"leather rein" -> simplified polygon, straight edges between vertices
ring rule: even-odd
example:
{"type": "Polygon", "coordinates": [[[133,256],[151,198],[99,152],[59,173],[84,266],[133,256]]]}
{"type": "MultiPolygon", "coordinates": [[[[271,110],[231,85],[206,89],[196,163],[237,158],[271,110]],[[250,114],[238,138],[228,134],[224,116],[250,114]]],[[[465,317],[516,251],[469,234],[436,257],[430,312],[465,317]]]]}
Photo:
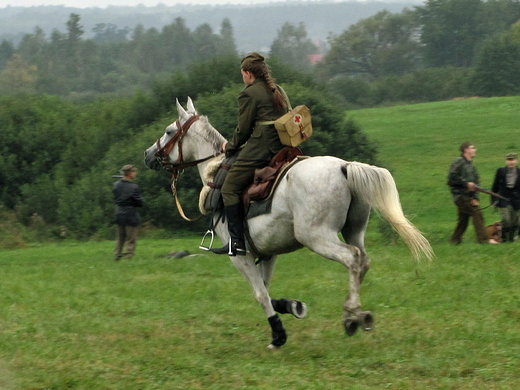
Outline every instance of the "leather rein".
{"type": "Polygon", "coordinates": [[[161,147],[160,138],[156,141],[157,150],[155,156],[165,170],[172,174],[172,179],[171,190],[175,199],[178,211],[182,218],[188,221],[195,221],[201,218],[202,214],[193,219],[188,218],[185,214],[178,198],[176,184],[181,174],[185,168],[195,166],[218,155],[219,153],[197,160],[185,162],[183,158],[182,143],[184,137],[193,123],[199,119],[199,115],[192,115],[182,126],[178,118],[175,123],[178,130],[173,136],[165,145],[161,147]],[[177,144],[178,150],[178,157],[176,161],[170,163],[170,154],[173,149],[176,143],[177,144]]]}

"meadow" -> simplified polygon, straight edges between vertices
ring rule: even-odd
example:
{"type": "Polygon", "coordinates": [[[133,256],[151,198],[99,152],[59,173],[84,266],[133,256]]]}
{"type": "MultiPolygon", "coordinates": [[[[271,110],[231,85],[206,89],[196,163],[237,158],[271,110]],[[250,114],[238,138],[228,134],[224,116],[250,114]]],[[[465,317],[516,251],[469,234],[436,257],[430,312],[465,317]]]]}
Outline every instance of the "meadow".
{"type": "MultiPolygon", "coordinates": [[[[0,389],[12,390],[65,389],[331,389],[517,389],[520,378],[520,337],[519,242],[497,245],[476,245],[471,226],[461,246],[451,246],[447,242],[455,221],[455,211],[445,182],[448,166],[458,154],[457,146],[469,138],[478,148],[476,163],[482,177],[482,185],[489,188],[496,168],[503,164],[506,152],[517,151],[520,98],[472,99],[348,112],[380,146],[380,161],[394,173],[405,211],[431,242],[437,255],[433,262],[415,262],[402,242],[388,246],[378,228],[378,214],[372,217],[367,236],[367,249],[373,264],[360,290],[364,310],[371,310],[376,321],[374,330],[346,337],[341,324],[341,306],[348,288],[347,272],[338,264],[328,261],[305,249],[280,257],[270,290],[272,297],[300,299],[308,304],[309,315],[301,321],[285,314],[282,318],[290,339],[280,351],[267,350],[271,334],[263,313],[245,281],[226,258],[198,251],[199,237],[175,236],[168,240],[140,239],[135,258],[115,263],[112,259],[113,242],[70,242],[38,244],[22,249],[0,251],[0,389]],[[167,258],[169,251],[187,250],[197,255],[180,259],[167,258]]],[[[484,212],[487,220],[500,219],[489,207],[484,212]]]]}

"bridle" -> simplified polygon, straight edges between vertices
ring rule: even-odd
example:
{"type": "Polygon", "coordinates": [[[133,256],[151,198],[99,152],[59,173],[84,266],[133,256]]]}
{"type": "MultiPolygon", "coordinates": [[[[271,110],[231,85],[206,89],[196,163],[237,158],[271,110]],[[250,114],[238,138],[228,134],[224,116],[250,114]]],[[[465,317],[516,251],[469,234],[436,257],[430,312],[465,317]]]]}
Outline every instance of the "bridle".
{"type": "Polygon", "coordinates": [[[175,123],[178,130],[166,144],[161,147],[160,138],[156,141],[157,150],[155,156],[164,169],[172,174],[172,180],[171,189],[176,201],[177,207],[180,214],[186,221],[195,221],[202,217],[202,214],[194,219],[190,219],[185,215],[177,195],[176,183],[180,175],[185,168],[195,166],[201,163],[217,156],[219,153],[214,154],[201,159],[185,162],[183,158],[182,147],[182,142],[184,137],[187,133],[192,124],[200,118],[199,115],[193,115],[183,124],[180,123],[180,119],[177,119],[175,123]],[[169,156],[176,143],[177,144],[178,150],[178,159],[172,163],[169,156]]]}

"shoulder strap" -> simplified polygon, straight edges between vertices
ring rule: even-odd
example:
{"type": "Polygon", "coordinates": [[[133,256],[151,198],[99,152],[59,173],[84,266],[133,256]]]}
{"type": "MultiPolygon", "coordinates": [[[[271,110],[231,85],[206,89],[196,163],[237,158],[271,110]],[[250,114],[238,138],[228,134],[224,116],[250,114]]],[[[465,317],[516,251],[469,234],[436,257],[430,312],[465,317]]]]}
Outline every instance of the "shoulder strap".
{"type": "Polygon", "coordinates": [[[277,86],[281,93],[287,105],[289,111],[293,110],[292,109],[291,103],[288,96],[285,91],[281,86],[277,85],[277,86]]]}

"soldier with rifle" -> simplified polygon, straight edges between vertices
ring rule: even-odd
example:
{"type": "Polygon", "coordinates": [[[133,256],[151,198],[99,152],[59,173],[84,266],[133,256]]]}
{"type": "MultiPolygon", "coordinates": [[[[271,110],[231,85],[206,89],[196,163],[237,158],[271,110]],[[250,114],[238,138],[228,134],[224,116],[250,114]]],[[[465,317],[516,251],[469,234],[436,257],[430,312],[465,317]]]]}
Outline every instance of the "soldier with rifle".
{"type": "Polygon", "coordinates": [[[484,221],[482,213],[479,207],[479,177],[478,173],[472,162],[477,150],[471,142],[467,141],[460,145],[461,155],[451,164],[448,175],[448,183],[453,197],[453,201],[457,207],[458,219],[457,224],[450,239],[450,243],[457,245],[462,242],[462,237],[467,228],[470,218],[472,219],[476,234],[477,243],[487,243],[484,227],[484,221]]]}

